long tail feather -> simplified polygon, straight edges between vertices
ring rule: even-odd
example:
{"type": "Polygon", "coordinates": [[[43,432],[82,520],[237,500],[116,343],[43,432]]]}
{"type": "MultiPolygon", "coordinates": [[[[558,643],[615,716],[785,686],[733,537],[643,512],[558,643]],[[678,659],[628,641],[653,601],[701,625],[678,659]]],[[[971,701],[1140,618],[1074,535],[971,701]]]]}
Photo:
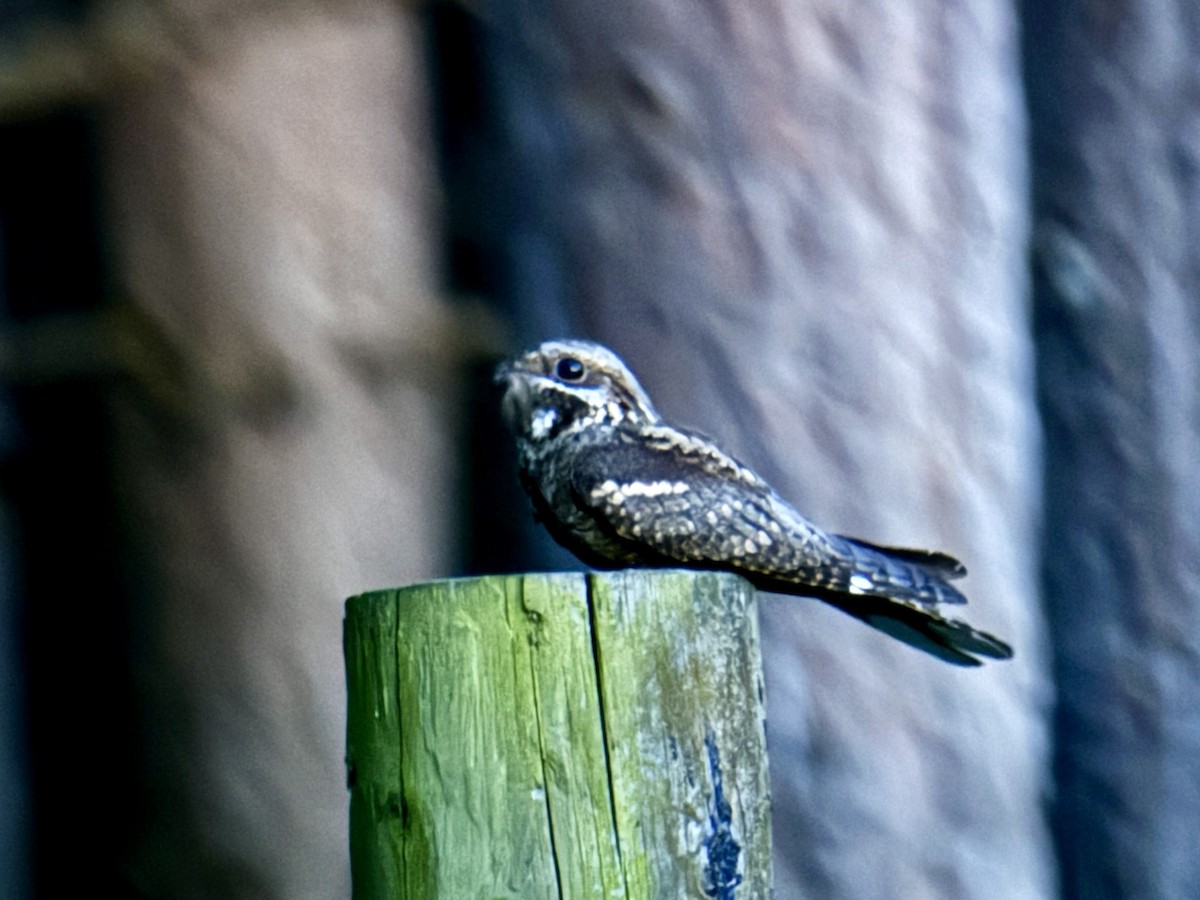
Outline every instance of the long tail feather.
{"type": "Polygon", "coordinates": [[[960,620],[945,618],[930,610],[887,598],[844,594],[826,594],[821,598],[867,624],[889,635],[948,662],[963,666],[977,666],[982,663],[975,655],[1000,660],[1012,658],[1013,650],[1007,643],[960,620]]]}
{"type": "Polygon", "coordinates": [[[962,666],[977,666],[981,664],[979,657],[1001,660],[1012,658],[1013,650],[1006,642],[961,620],[945,617],[934,611],[934,604],[905,597],[864,594],[809,585],[743,572],[760,589],[773,592],[812,597],[822,600],[878,630],[947,662],[962,666]]]}

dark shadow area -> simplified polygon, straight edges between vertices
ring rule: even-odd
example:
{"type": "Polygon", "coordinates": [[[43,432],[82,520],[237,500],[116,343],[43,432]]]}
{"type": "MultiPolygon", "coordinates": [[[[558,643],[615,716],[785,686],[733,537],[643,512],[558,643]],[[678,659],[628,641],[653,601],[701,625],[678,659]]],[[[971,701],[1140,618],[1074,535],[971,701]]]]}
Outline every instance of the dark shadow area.
{"type": "Polygon", "coordinates": [[[119,583],[105,411],[99,382],[83,373],[56,343],[62,332],[29,327],[56,317],[84,319],[101,305],[104,266],[96,217],[95,125],[89,116],[68,112],[0,128],[0,265],[9,354],[0,474],[13,532],[12,572],[3,576],[17,587],[18,640],[11,647],[18,654],[24,692],[16,709],[2,710],[6,718],[23,716],[29,777],[31,876],[35,896],[69,896],[92,891],[125,897],[130,892],[117,866],[126,855],[139,770],[131,677],[128,611],[119,583]]]}

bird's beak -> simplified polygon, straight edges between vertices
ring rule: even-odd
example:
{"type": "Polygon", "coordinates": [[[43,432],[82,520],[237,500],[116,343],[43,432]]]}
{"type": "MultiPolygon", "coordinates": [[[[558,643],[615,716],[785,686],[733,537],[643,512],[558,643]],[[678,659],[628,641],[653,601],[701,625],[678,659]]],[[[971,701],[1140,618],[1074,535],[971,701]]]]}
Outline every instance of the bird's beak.
{"type": "Polygon", "coordinates": [[[506,384],[516,372],[510,360],[505,360],[498,365],[495,370],[493,376],[493,383],[499,385],[506,384]]]}
{"type": "Polygon", "coordinates": [[[493,382],[503,391],[500,406],[501,417],[514,433],[521,434],[526,425],[529,416],[531,403],[529,387],[525,379],[520,376],[524,373],[511,361],[505,361],[498,365],[493,376],[493,382]]]}

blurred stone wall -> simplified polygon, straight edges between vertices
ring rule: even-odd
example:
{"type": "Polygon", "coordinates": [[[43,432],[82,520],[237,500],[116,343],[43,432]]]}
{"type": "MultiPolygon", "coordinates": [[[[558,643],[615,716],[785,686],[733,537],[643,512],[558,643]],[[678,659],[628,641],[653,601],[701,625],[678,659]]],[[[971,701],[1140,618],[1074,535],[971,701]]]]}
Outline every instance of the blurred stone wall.
{"type": "Polygon", "coordinates": [[[1045,594],[1051,621],[1059,702],[1054,724],[1055,801],[1052,819],[1061,857],[1064,898],[1200,897],[1200,325],[1200,10],[1194,3],[1131,3],[1113,7],[1056,2],[1027,5],[1027,80],[1033,129],[1037,344],[1046,439],[1045,594]]]}

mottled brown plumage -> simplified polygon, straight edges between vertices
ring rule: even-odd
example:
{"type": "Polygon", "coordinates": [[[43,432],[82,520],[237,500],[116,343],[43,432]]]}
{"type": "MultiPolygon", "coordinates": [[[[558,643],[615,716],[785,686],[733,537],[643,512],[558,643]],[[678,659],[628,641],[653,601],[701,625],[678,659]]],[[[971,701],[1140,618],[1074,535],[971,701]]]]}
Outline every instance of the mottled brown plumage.
{"type": "Polygon", "coordinates": [[[946,554],[880,546],[823,531],[802,516],[757,475],[702,436],[666,425],[633,375],[617,356],[600,345],[582,341],[551,341],[499,367],[496,378],[505,386],[501,412],[517,438],[521,481],[532,500],[537,515],[557,541],[593,567],[673,566],[734,571],[764,590],[821,598],[872,626],[953,664],[978,665],[977,655],[1005,660],[1013,652],[1005,643],[958,620],[941,616],[936,607],[967,602],[949,582],[966,574],[962,564],[946,554]]]}

